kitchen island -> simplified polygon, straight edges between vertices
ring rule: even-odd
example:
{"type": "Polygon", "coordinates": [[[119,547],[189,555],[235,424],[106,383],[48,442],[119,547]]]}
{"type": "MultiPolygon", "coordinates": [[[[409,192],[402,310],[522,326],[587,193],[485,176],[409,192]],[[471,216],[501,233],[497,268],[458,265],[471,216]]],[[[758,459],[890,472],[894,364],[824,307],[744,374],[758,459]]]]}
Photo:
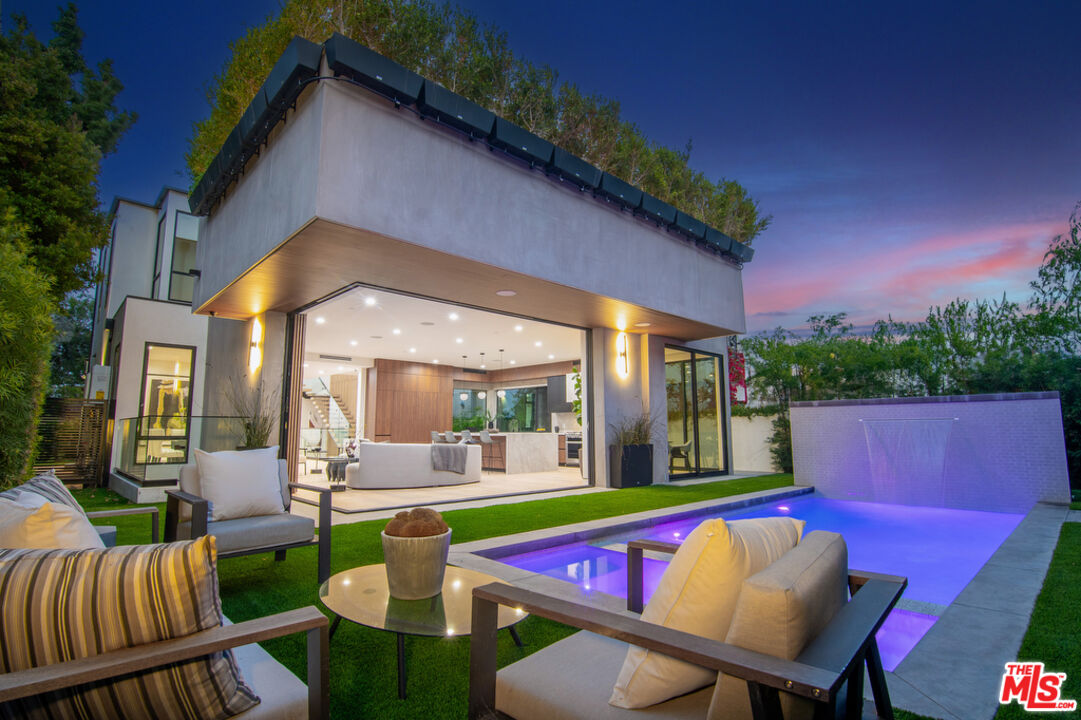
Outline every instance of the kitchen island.
{"type": "Polygon", "coordinates": [[[501,433],[497,436],[505,438],[505,471],[509,474],[554,471],[558,469],[558,443],[557,434],[550,432],[520,432],[518,433],[501,433]]]}

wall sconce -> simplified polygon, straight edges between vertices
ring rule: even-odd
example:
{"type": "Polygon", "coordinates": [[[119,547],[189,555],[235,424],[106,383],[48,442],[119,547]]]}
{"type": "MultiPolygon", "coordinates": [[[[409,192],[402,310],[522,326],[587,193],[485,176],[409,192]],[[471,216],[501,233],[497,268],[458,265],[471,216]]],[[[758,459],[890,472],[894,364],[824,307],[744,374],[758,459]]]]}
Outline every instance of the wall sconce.
{"type": "Polygon", "coordinates": [[[249,353],[249,370],[252,374],[257,371],[261,365],[262,361],[262,351],[261,346],[263,338],[263,328],[258,318],[253,318],[250,340],[249,353]]]}
{"type": "Polygon", "coordinates": [[[616,371],[620,378],[625,379],[629,376],[629,363],[628,338],[626,332],[619,332],[616,338],[616,371]]]}

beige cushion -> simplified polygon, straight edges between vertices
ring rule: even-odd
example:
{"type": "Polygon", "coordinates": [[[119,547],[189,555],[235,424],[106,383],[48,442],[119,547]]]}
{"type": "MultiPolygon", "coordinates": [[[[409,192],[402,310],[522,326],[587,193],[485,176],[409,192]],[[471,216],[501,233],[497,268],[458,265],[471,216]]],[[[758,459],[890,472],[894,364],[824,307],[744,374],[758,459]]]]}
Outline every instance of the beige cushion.
{"type": "MultiPolygon", "coordinates": [[[[650,601],[642,613],[643,620],[715,640],[723,640],[727,632],[743,580],[771,564],[799,542],[804,522],[787,516],[733,521],[727,524],[723,519],[709,519],[693,530],[673,557],[650,601]]],[[[717,680],[715,672],[636,647],[630,647],[609,701],[614,705],[626,708],[642,708],[712,684],[717,680]]]]}
{"type": "Polygon", "coordinates": [[[55,475],[51,470],[37,476],[17,487],[0,493],[0,498],[5,498],[15,500],[20,493],[30,492],[42,497],[47,501],[64,505],[73,508],[85,516],[85,511],[64,484],[55,475]]]}
{"type": "Polygon", "coordinates": [[[17,494],[18,501],[0,498],[0,548],[49,549],[100,549],[105,547],[101,537],[83,513],[63,504],[47,501],[41,496],[28,491],[17,494]]]}
{"type": "MultiPolygon", "coordinates": [[[[725,641],[731,644],[793,661],[827,625],[847,599],[848,549],[841,534],[816,530],[804,537],[798,545],[773,564],[744,581],[725,641]]],[[[746,684],[743,680],[721,673],[710,709],[710,720],[750,720],[752,716],[746,684]]],[[[782,693],[781,700],[785,718],[813,718],[814,705],[811,701],[782,693]]]]}
{"type": "MultiPolygon", "coordinates": [[[[315,524],[313,519],[287,513],[281,513],[276,515],[242,518],[208,523],[207,534],[216,536],[218,552],[227,553],[243,550],[312,541],[315,535],[315,524]]],[[[178,535],[182,538],[191,538],[191,522],[183,522],[178,525],[178,535]]]]}
{"type": "Polygon", "coordinates": [[[198,449],[194,451],[203,498],[210,502],[210,519],[216,521],[280,513],[284,512],[279,476],[278,445],[263,449],[208,453],[198,449]]]}
{"type": "MultiPolygon", "coordinates": [[[[306,685],[284,666],[277,662],[267,651],[257,644],[239,646],[233,650],[236,662],[242,677],[260,698],[259,704],[239,716],[240,720],[297,720],[308,717],[308,693],[306,685]]],[[[223,624],[233,624],[225,617],[223,624]]]]}
{"type": "Polygon", "coordinates": [[[611,685],[620,670],[628,645],[617,640],[583,631],[544,648],[500,670],[496,680],[496,708],[518,720],[701,720],[705,717],[713,688],[708,688],[640,710],[629,710],[608,705],[611,685]]]}
{"type": "MultiPolygon", "coordinates": [[[[202,538],[197,541],[93,550],[0,550],[0,587],[5,601],[0,606],[0,634],[5,652],[0,653],[0,674],[185,636],[219,626],[222,621],[216,570],[216,556],[213,538],[202,538]]],[[[231,651],[224,651],[76,689],[35,696],[0,706],[0,717],[34,718],[221,718],[247,710],[259,701],[238,673],[231,651]]]]}

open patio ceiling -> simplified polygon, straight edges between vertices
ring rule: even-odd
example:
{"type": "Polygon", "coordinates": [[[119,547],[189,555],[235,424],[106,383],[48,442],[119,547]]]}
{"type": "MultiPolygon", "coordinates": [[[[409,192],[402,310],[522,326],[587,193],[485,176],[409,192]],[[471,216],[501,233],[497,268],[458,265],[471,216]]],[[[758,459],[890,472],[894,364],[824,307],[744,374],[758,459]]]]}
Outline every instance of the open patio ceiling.
{"type": "Polygon", "coordinates": [[[525,317],[583,327],[623,327],[632,332],[646,332],[688,341],[731,334],[733,330],[682,318],[445,253],[367,231],[315,218],[198,309],[197,313],[244,320],[265,311],[290,312],[359,283],[525,317]],[[501,290],[514,290],[517,294],[509,298],[495,294],[501,290]]]}

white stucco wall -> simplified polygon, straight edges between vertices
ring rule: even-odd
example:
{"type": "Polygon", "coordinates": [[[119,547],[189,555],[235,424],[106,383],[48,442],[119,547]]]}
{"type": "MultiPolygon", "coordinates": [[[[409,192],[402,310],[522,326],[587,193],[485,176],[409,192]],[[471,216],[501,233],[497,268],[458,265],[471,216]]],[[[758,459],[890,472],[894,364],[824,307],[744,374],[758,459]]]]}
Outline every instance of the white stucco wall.
{"type": "Polygon", "coordinates": [[[769,438],[772,434],[772,416],[755,416],[751,417],[735,416],[731,418],[732,438],[732,452],[735,472],[776,472],[770,452],[769,438]]]}
{"type": "Polygon", "coordinates": [[[123,305],[122,318],[118,318],[121,351],[113,356],[118,359],[114,368],[116,375],[115,418],[111,468],[117,466],[121,461],[123,424],[122,420],[139,416],[142,388],[142,375],[146,343],[195,346],[195,369],[191,398],[191,416],[205,415],[203,405],[208,318],[191,314],[190,306],[128,297],[123,305]]]}
{"type": "Polygon", "coordinates": [[[154,208],[122,200],[117,205],[115,220],[115,234],[112,240],[108,294],[105,317],[112,318],[128,296],[149,298],[151,294],[159,212],[154,208]]]}
{"type": "Polygon", "coordinates": [[[390,236],[418,245],[578,289],[740,332],[745,326],[740,270],[681,238],[529,168],[487,148],[359,89],[342,83],[318,83],[273,134],[261,156],[251,163],[207,221],[198,249],[202,278],[197,284],[195,306],[203,304],[314,217],[390,236]]]}

